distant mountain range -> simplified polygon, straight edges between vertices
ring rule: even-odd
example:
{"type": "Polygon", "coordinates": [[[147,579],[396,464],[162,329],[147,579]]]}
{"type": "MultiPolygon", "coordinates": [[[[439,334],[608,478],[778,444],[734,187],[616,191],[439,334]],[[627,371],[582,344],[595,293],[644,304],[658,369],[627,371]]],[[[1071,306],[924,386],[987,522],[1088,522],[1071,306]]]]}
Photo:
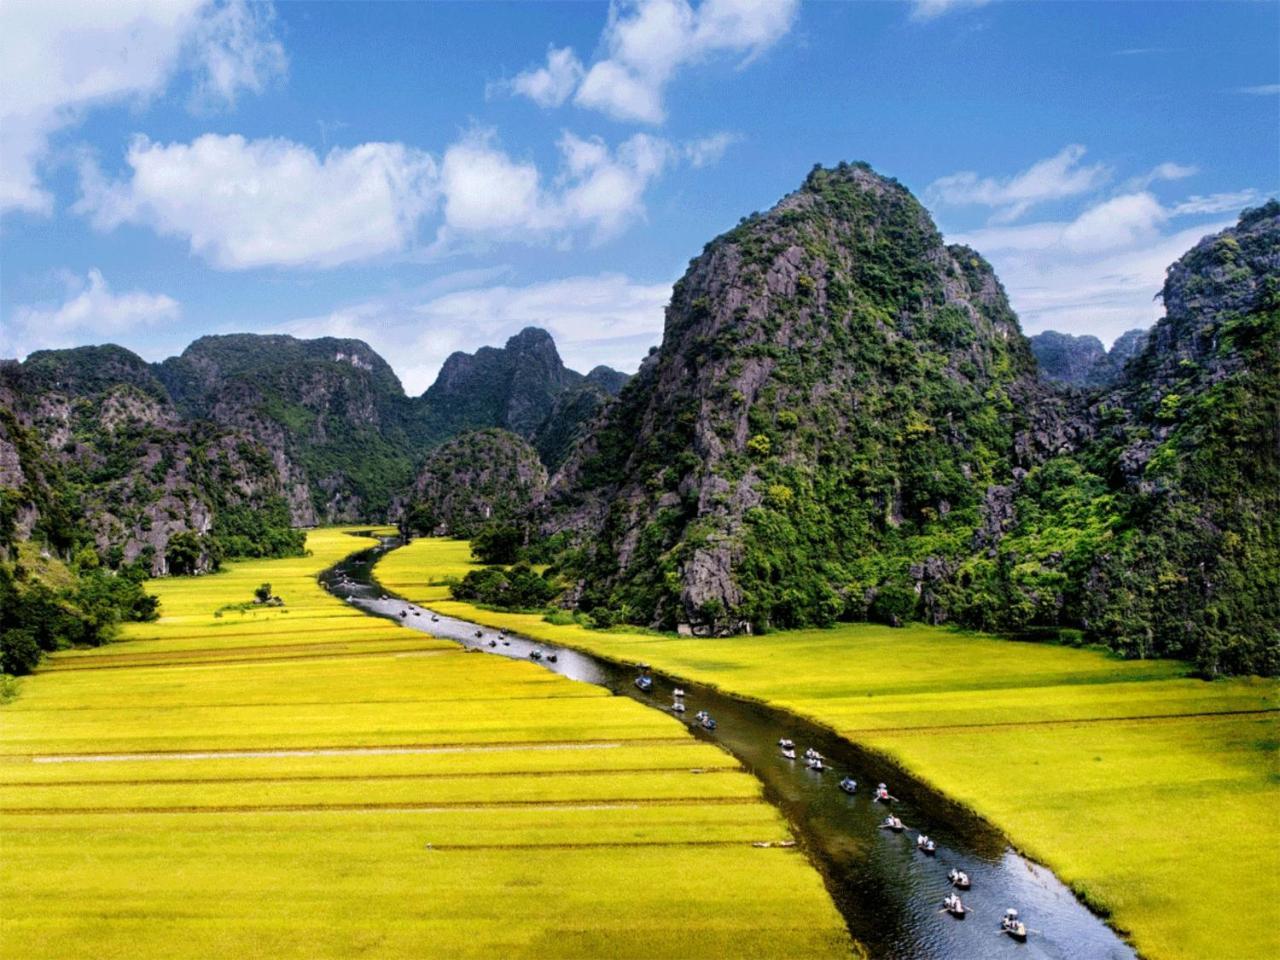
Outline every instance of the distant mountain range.
{"type": "MultiPolygon", "coordinates": [[[[449,356],[436,383],[422,397],[407,397],[390,366],[364,342],[354,340],[245,334],[200,337],[179,356],[151,365],[118,345],[35,352],[23,362],[0,363],[0,489],[9,488],[17,537],[49,534],[53,515],[78,518],[99,549],[130,562],[145,553],[154,571],[162,573],[168,536],[183,529],[210,535],[220,514],[239,506],[261,513],[269,504],[287,526],[385,519],[399,511],[430,448],[471,429],[500,428],[533,443],[553,470],[597,409],[621,389],[628,376],[601,366],[585,376],[565,368],[548,333],[528,328],[498,347],[449,356]],[[49,491],[55,487],[65,508],[52,510],[49,491]]],[[[56,542],[75,540],[73,533],[58,533],[56,542]]]]}
{"type": "Polygon", "coordinates": [[[1193,657],[1206,672],[1280,670],[1280,203],[1245,212],[1237,226],[1205,239],[1170,268],[1163,295],[1167,315],[1151,330],[1125,333],[1108,352],[1097,339],[1049,332],[1025,338],[994,271],[976,250],[944,243],[927,212],[904,187],[860,164],[815,169],[796,192],[708,244],[674,288],[661,343],[633,378],[603,367],[584,375],[565,368],[548,333],[528,328],[498,347],[451,355],[425,395],[408,398],[389,365],[362,341],[251,335],[205,337],[159,365],[114,346],[43,352],[0,364],[0,550],[33,537],[61,552],[89,542],[111,564],[140,558],[161,573],[171,537],[188,530],[214,555],[283,550],[288,526],[413,516],[419,529],[468,536],[494,522],[512,524],[565,588],[560,602],[597,617],[708,635],[855,620],[952,622],[1008,632],[1068,630],[1131,655],[1193,657]]]}

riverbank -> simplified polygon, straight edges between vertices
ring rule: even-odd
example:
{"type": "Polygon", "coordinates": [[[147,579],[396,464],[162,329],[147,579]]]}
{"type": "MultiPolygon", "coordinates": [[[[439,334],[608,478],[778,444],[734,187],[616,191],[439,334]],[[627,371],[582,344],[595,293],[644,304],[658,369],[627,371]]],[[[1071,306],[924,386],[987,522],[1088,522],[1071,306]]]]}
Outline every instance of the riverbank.
{"type": "Polygon", "coordinates": [[[651,663],[660,670],[790,709],[884,754],[997,825],[1023,851],[1046,864],[1130,936],[1141,954],[1155,958],[1262,958],[1280,953],[1274,905],[1280,898],[1280,829],[1276,775],[1280,683],[1253,679],[1205,682],[1189,678],[1187,666],[1171,661],[1118,661],[1098,652],[1014,642],[916,625],[899,631],[867,624],[724,639],[692,639],[551,625],[539,616],[488,611],[450,600],[444,579],[472,569],[466,543],[422,539],[383,558],[376,573],[387,588],[453,615],[626,661],[651,663]]]}
{"type": "Polygon", "coordinates": [[[555,676],[528,663],[482,657],[361,612],[322,590],[316,574],[374,540],[325,529],[308,535],[309,557],[232,564],[220,575],[149,582],[161,601],[161,620],[127,627],[121,641],[103,649],[62,652],[23,684],[20,698],[0,709],[1,942],[17,957],[95,956],[462,957],[849,956],[852,944],[817,872],[796,849],[752,845],[788,838],[786,824],[732,757],[692,737],[676,720],[603,690],[555,676]],[[283,607],[244,606],[264,580],[285,601],[283,607]]]}

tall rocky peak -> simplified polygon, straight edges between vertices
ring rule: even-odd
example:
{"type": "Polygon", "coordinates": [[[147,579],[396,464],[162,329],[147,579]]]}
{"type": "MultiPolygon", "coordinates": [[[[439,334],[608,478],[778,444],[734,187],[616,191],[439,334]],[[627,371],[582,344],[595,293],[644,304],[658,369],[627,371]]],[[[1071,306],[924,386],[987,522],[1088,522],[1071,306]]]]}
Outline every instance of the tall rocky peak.
{"type": "Polygon", "coordinates": [[[1205,238],[1169,268],[1161,295],[1167,314],[1153,329],[1144,348],[1135,359],[1126,380],[1131,385],[1177,377],[1191,366],[1219,373],[1239,362],[1239,356],[1222,341],[1223,326],[1238,317],[1275,308],[1280,299],[1280,202],[1274,200],[1243,213],[1237,225],[1205,238]]]}
{"type": "Polygon", "coordinates": [[[474,354],[456,352],[447,358],[436,381],[424,394],[438,429],[452,435],[460,428],[494,425],[527,437],[533,433],[551,411],[556,395],[582,383],[582,375],[565,368],[551,337],[545,330],[530,327],[511,337],[503,348],[482,347],[474,354]]]}
{"type": "Polygon", "coordinates": [[[1027,427],[1020,400],[1036,394],[1035,363],[991,266],[969,248],[946,246],[925,210],[904,187],[861,164],[833,169],[815,168],[799,191],[708,244],[674,288],[662,344],[556,476],[543,521],[545,532],[586,547],[571,573],[582,578],[577,600],[585,607],[608,606],[643,622],[717,632],[818,621],[867,609],[877,577],[865,564],[877,547],[897,547],[920,537],[967,538],[980,524],[984,490],[1007,479],[1016,455],[1015,436],[1027,427]]]}

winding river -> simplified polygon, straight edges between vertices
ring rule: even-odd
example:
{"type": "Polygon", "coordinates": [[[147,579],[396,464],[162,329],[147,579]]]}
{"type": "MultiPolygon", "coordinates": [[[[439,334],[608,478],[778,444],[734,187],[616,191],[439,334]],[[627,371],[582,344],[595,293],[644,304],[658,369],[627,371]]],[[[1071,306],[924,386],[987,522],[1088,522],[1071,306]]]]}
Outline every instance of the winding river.
{"type": "Polygon", "coordinates": [[[373,578],[373,564],[399,542],[388,539],[381,546],[358,553],[322,574],[321,581],[333,593],[365,611],[485,653],[525,660],[535,648],[557,657],[535,661],[544,668],[577,681],[595,684],[670,713],[675,686],[685,690],[686,714],[672,714],[690,726],[695,736],[715,742],[763,782],[766,798],[783,812],[804,851],[820,872],[853,937],[866,946],[873,958],[963,960],[1014,957],[1066,960],[1124,960],[1137,957],[1133,950],[1084,906],[1050,871],[1018,855],[996,829],[871,753],[793,714],[655,673],[651,692],[645,693],[635,687],[635,669],[577,651],[507,634],[505,645],[494,629],[438,614],[390,594],[373,578]],[[951,890],[947,875],[953,867],[968,873],[973,887],[961,893],[969,914],[961,921],[941,911],[942,901],[951,890]],[[897,801],[890,808],[907,826],[900,834],[879,827],[889,810],[872,799],[877,782],[886,782],[897,801]],[[1018,943],[999,931],[999,919],[1007,907],[1017,907],[1030,932],[1026,943],[1018,943]],[[815,748],[827,759],[824,774],[807,770],[802,757],[807,746],[815,748]],[[802,758],[788,761],[779,753],[778,740],[793,739],[802,758]],[[929,857],[915,849],[920,831],[936,841],[937,853],[929,857]],[[705,709],[718,723],[714,731],[703,730],[693,716],[705,709]],[[857,781],[856,793],[848,796],[836,784],[847,774],[857,781]]]}

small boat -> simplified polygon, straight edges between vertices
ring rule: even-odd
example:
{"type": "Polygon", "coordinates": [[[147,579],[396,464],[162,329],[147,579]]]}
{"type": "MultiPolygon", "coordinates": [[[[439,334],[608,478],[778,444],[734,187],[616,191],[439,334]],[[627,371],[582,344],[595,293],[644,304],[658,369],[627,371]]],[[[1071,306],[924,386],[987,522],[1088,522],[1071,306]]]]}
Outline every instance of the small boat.
{"type": "Polygon", "coordinates": [[[783,757],[789,760],[795,760],[797,756],[795,749],[792,747],[782,747],[781,752],[783,757]]]}
{"type": "Polygon", "coordinates": [[[896,832],[901,832],[906,828],[901,820],[895,816],[889,815],[880,825],[882,829],[887,829],[896,832]]]}
{"type": "Polygon", "coordinates": [[[965,872],[953,868],[949,873],[948,878],[951,884],[958,889],[965,890],[970,889],[971,885],[970,879],[965,872]]]}
{"type": "Polygon", "coordinates": [[[380,600],[385,601],[389,599],[389,598],[385,593],[381,595],[380,600]]]}
{"type": "Polygon", "coordinates": [[[951,893],[944,900],[943,909],[954,917],[962,919],[967,915],[967,911],[960,898],[957,894],[951,893]]]}
{"type": "Polygon", "coordinates": [[[646,675],[635,678],[634,684],[641,692],[649,693],[652,689],[653,681],[651,677],[646,675]]]}
{"type": "Polygon", "coordinates": [[[936,843],[924,834],[920,834],[917,839],[917,849],[929,856],[936,854],[936,843]]]}
{"type": "Polygon", "coordinates": [[[879,783],[876,789],[874,800],[878,802],[888,803],[897,800],[889,792],[885,783],[879,783]]]}
{"type": "Polygon", "coordinates": [[[405,611],[401,611],[399,615],[402,618],[407,618],[407,612],[405,611]]]}
{"type": "Polygon", "coordinates": [[[701,722],[702,728],[709,730],[715,730],[717,725],[715,720],[708,715],[701,722]]]}
{"type": "MultiPolygon", "coordinates": [[[[431,618],[432,622],[438,622],[439,618],[438,616],[433,614],[431,618]]],[[[415,613],[415,615],[420,615],[416,613],[415,613]]]]}
{"type": "Polygon", "coordinates": [[[812,759],[820,756],[819,752],[814,748],[810,747],[805,750],[804,754],[805,760],[812,759]]]}
{"type": "Polygon", "coordinates": [[[534,660],[540,660],[543,658],[543,654],[541,650],[535,647],[529,653],[529,657],[534,660]]]}
{"type": "Polygon", "coordinates": [[[417,617],[421,616],[420,612],[415,611],[413,615],[416,617],[417,617]]]}
{"type": "Polygon", "coordinates": [[[778,741],[778,747],[784,750],[789,749],[794,750],[794,742],[787,738],[783,738],[778,741]]]}
{"type": "Polygon", "coordinates": [[[839,788],[846,793],[852,795],[856,792],[857,784],[855,780],[848,776],[846,776],[838,784],[839,788]]]}
{"type": "Polygon", "coordinates": [[[503,646],[510,646],[510,641],[505,639],[501,640],[503,646]]]}
{"type": "Polygon", "coordinates": [[[819,773],[823,772],[825,768],[823,760],[821,756],[815,756],[808,759],[807,764],[808,769],[819,773]]]}
{"type": "Polygon", "coordinates": [[[684,703],[679,700],[675,700],[672,705],[671,710],[677,713],[682,713],[686,712],[686,707],[684,703]]]}
{"type": "Polygon", "coordinates": [[[497,646],[497,642],[496,641],[491,639],[488,644],[489,648],[493,648],[497,646]]]}
{"type": "Polygon", "coordinates": [[[673,696],[676,698],[683,698],[685,695],[685,691],[681,688],[676,687],[673,691],[673,696]]]}
{"type": "Polygon", "coordinates": [[[550,653],[545,656],[545,659],[549,662],[554,663],[558,661],[558,655],[554,653],[550,653]]]}
{"type": "Polygon", "coordinates": [[[1019,918],[1018,910],[1010,908],[1005,913],[1001,920],[1001,931],[1007,934],[1013,939],[1024,943],[1027,938],[1027,929],[1025,925],[1019,918]]]}
{"type": "Polygon", "coordinates": [[[482,638],[483,636],[483,632],[478,630],[474,632],[474,636],[478,639],[482,638]]]}

